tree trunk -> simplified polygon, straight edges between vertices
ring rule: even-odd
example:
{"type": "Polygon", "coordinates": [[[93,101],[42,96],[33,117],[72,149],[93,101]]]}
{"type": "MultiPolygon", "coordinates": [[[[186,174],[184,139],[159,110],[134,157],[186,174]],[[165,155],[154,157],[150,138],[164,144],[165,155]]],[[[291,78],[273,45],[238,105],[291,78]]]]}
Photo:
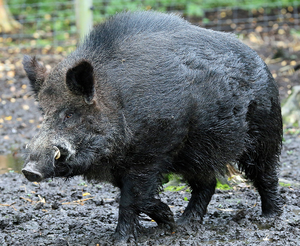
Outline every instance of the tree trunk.
{"type": "Polygon", "coordinates": [[[9,10],[7,4],[6,6],[5,0],[0,0],[0,33],[12,33],[17,32],[20,28],[21,30],[22,25],[13,18],[9,10]]]}
{"type": "Polygon", "coordinates": [[[92,7],[93,1],[91,0],[75,0],[75,5],[76,21],[77,31],[79,39],[80,40],[82,40],[91,30],[93,26],[93,12],[92,7]]]}

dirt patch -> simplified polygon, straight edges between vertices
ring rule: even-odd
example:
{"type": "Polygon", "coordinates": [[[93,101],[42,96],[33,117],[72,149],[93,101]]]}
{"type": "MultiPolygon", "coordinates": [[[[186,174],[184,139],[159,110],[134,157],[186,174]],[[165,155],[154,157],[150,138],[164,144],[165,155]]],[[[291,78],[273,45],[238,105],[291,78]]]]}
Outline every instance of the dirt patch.
{"type": "MultiPolygon", "coordinates": [[[[22,175],[15,172],[0,174],[0,245],[112,245],[112,235],[117,225],[119,190],[107,183],[86,183],[80,176],[67,181],[60,179],[49,180],[39,183],[30,183],[22,175]]],[[[278,218],[268,218],[261,217],[261,205],[259,195],[250,184],[244,183],[234,185],[234,189],[227,191],[217,190],[209,206],[203,223],[184,228],[179,227],[172,231],[156,227],[156,223],[145,215],[140,216],[144,228],[136,244],[141,245],[279,245],[300,245],[300,162],[297,155],[300,150],[300,135],[298,129],[290,129],[285,132],[281,159],[280,180],[280,192],[285,202],[283,214],[278,218]]],[[[42,120],[36,104],[28,87],[28,83],[22,68],[20,51],[10,54],[4,54],[0,61],[0,93],[1,97],[0,106],[0,154],[5,155],[11,153],[16,158],[24,152],[25,145],[36,133],[42,120]]],[[[299,74],[297,67],[300,63],[299,53],[300,41],[294,36],[262,36],[254,32],[245,42],[255,49],[269,65],[271,71],[278,83],[282,100],[287,97],[292,86],[299,83],[299,74]]],[[[187,204],[190,194],[187,189],[177,192],[165,191],[161,193],[161,199],[170,206],[176,218],[180,216],[187,204]]],[[[46,64],[52,66],[62,59],[62,55],[52,54],[38,56],[46,64]]]]}
{"type": "MultiPolygon", "coordinates": [[[[25,180],[22,175],[15,173],[9,173],[1,175],[0,184],[1,196],[0,245],[113,245],[112,236],[117,222],[118,212],[118,202],[119,191],[115,188],[108,184],[96,184],[86,183],[79,177],[66,182],[59,180],[53,180],[41,183],[31,183],[25,180]]],[[[156,227],[156,223],[146,216],[141,217],[144,228],[138,240],[138,245],[199,245],[199,243],[214,245],[287,245],[299,245],[300,221],[300,190],[289,187],[281,187],[280,192],[285,201],[284,213],[278,218],[267,219],[260,216],[260,202],[259,196],[253,188],[247,186],[228,191],[217,190],[208,208],[208,212],[204,219],[204,223],[184,228],[177,228],[173,232],[156,227]]],[[[182,191],[180,192],[165,192],[161,194],[162,200],[169,205],[177,218],[182,212],[187,203],[186,199],[190,196],[190,192],[182,191]]]]}

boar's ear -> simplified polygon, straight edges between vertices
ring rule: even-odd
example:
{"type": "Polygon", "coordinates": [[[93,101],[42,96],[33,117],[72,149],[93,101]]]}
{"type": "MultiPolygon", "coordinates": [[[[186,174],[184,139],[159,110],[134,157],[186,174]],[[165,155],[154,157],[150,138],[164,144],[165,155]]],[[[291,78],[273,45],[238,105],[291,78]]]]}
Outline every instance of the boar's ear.
{"type": "Polygon", "coordinates": [[[35,94],[36,99],[37,99],[40,89],[45,79],[47,72],[47,70],[44,65],[43,65],[36,60],[36,57],[32,57],[25,55],[23,59],[23,66],[29,79],[31,87],[35,94]]]}
{"type": "Polygon", "coordinates": [[[93,104],[94,100],[95,89],[94,86],[94,78],[93,69],[92,65],[88,62],[83,60],[78,64],[68,70],[66,76],[66,83],[70,91],[75,94],[83,96],[86,103],[89,104],[93,104]]]}

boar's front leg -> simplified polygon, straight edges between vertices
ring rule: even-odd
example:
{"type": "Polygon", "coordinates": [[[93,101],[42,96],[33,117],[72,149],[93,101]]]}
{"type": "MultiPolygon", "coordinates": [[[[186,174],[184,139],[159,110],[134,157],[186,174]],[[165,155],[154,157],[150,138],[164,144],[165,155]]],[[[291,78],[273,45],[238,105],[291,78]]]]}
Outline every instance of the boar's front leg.
{"type": "Polygon", "coordinates": [[[175,224],[173,214],[168,206],[155,197],[158,193],[158,190],[161,184],[160,174],[157,172],[149,172],[148,168],[146,173],[137,173],[137,170],[122,177],[120,185],[121,191],[121,195],[119,209],[119,217],[115,235],[115,239],[119,241],[126,241],[132,236],[137,239],[139,228],[139,213],[145,213],[159,224],[167,224],[172,230],[175,224]]]}

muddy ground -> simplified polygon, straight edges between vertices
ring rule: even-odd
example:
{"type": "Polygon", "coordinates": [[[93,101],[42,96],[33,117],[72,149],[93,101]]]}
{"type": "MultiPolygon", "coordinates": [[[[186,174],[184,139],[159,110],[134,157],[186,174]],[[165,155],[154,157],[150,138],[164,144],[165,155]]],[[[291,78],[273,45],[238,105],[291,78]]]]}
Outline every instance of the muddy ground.
{"type": "MultiPolygon", "coordinates": [[[[67,181],[61,179],[54,179],[39,183],[30,183],[22,175],[17,172],[18,166],[11,166],[9,171],[6,163],[0,162],[2,174],[0,176],[0,245],[113,245],[112,236],[117,223],[119,190],[109,184],[103,183],[87,183],[80,176],[67,181]]],[[[203,224],[195,225],[185,228],[177,228],[171,231],[156,227],[156,223],[152,221],[146,216],[141,215],[141,221],[144,228],[135,244],[140,245],[273,245],[300,245],[300,162],[298,155],[300,148],[300,134],[298,129],[285,129],[280,171],[280,191],[285,203],[282,215],[278,218],[268,219],[261,217],[261,205],[259,195],[251,184],[239,181],[231,182],[233,188],[229,190],[217,190],[209,206],[203,224]]],[[[21,65],[22,54],[30,51],[11,50],[7,52],[2,52],[0,58],[0,156],[0,160],[7,160],[6,155],[11,155],[10,159],[16,160],[21,157],[25,145],[37,131],[42,119],[28,87],[28,83],[21,65]]],[[[300,63],[300,42],[297,36],[290,35],[264,36],[254,32],[244,41],[256,50],[267,63],[279,86],[281,99],[284,101],[293,86],[299,83],[299,74],[297,67],[300,63]]],[[[161,193],[161,199],[171,207],[176,219],[182,213],[188,202],[190,194],[186,188],[176,192],[166,191],[161,193]]],[[[29,52],[38,53],[40,59],[51,67],[65,56],[52,50],[36,50],[29,52]]]]}

